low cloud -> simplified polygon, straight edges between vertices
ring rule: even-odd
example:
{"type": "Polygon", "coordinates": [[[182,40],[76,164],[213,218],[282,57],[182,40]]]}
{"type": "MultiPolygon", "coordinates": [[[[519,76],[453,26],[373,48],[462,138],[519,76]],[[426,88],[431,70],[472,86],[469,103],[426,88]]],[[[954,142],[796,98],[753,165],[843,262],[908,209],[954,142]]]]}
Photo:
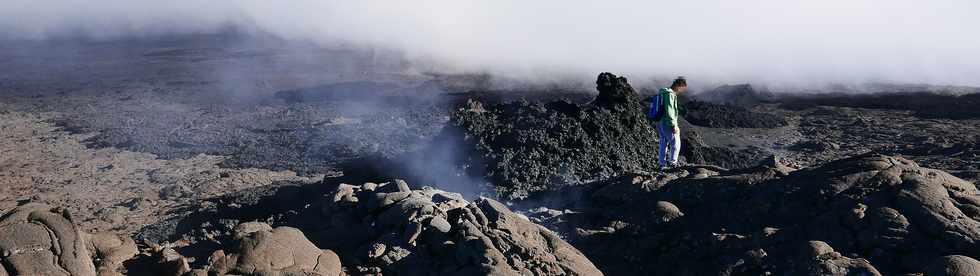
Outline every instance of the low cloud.
{"type": "Polygon", "coordinates": [[[292,40],[304,40],[324,44],[379,48],[401,51],[411,59],[448,71],[483,71],[512,76],[591,76],[600,71],[624,72],[644,78],[679,75],[722,82],[752,82],[779,85],[874,82],[924,83],[980,86],[980,36],[976,35],[976,26],[980,26],[980,2],[962,0],[912,1],[855,0],[801,1],[756,0],[744,1],[524,1],[508,0],[492,1],[444,0],[420,1],[268,1],[250,0],[186,1],[111,0],[91,1],[67,0],[6,0],[0,3],[0,36],[17,39],[86,38],[106,39],[177,33],[205,33],[233,29],[246,32],[266,33],[292,40]]]}

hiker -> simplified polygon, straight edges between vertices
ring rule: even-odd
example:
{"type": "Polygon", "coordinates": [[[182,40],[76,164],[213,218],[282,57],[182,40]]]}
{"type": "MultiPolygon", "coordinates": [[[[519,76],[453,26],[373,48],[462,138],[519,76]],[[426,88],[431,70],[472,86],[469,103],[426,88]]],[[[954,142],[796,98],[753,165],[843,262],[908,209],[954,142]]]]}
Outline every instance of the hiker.
{"type": "Polygon", "coordinates": [[[670,87],[661,88],[653,99],[650,110],[648,115],[657,123],[657,128],[659,139],[659,164],[662,168],[675,167],[678,165],[678,160],[680,149],[680,130],[678,124],[678,110],[677,95],[684,92],[687,88],[686,79],[683,77],[678,77],[673,82],[670,87]]]}

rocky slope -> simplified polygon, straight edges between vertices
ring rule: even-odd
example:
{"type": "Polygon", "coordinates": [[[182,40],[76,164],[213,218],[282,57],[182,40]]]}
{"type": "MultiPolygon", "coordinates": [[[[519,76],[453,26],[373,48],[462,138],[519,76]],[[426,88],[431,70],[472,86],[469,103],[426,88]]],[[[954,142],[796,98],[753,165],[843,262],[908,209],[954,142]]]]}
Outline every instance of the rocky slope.
{"type": "MultiPolygon", "coordinates": [[[[262,210],[251,217],[224,217],[217,213],[204,213],[210,218],[162,243],[134,240],[126,236],[82,231],[67,209],[34,203],[23,204],[0,217],[0,275],[460,275],[973,275],[980,266],[980,194],[975,185],[939,170],[929,169],[901,157],[867,154],[797,171],[777,163],[739,170],[690,165],[668,171],[627,174],[564,191],[565,196],[537,202],[560,209],[532,208],[523,214],[511,212],[505,204],[484,197],[470,202],[456,194],[426,187],[414,188],[402,181],[350,185],[330,181],[320,184],[319,200],[286,211],[255,205],[262,210]],[[276,227],[254,220],[273,221],[276,227]]],[[[250,209],[239,207],[238,216],[250,209]]]]}
{"type": "Polygon", "coordinates": [[[723,105],[699,101],[689,101],[682,104],[680,115],[686,120],[694,125],[713,128],[773,128],[786,126],[789,123],[784,118],[778,115],[755,112],[739,106],[723,105]]]}
{"type": "Polygon", "coordinates": [[[109,148],[92,149],[85,146],[84,142],[92,134],[70,134],[46,121],[52,114],[34,114],[4,110],[5,104],[0,102],[0,212],[7,212],[23,202],[35,202],[64,207],[71,210],[83,231],[109,231],[129,235],[148,224],[187,215],[197,204],[205,199],[257,187],[320,182],[324,175],[298,176],[295,172],[258,169],[234,169],[221,167],[224,157],[203,154],[184,159],[162,159],[152,154],[109,148]]]}
{"type": "MultiPolygon", "coordinates": [[[[653,170],[657,168],[658,137],[654,126],[644,114],[646,106],[625,78],[608,73],[601,73],[596,82],[598,93],[592,102],[582,105],[561,101],[538,103],[519,101],[485,106],[478,102],[471,102],[454,114],[450,123],[437,144],[459,144],[466,156],[459,162],[472,174],[487,178],[495,186],[498,195],[512,199],[526,198],[536,192],[551,191],[614,176],[625,171],[653,170]]],[[[710,146],[702,141],[697,129],[682,121],[682,154],[688,162],[720,165],[726,167],[748,167],[754,165],[768,153],[757,150],[733,149],[710,146]]],[[[693,109],[690,113],[727,116],[736,113],[735,122],[747,124],[761,121],[759,127],[775,127],[786,123],[770,115],[752,113],[742,109],[719,109],[703,104],[703,108],[693,109]]]]}
{"type": "Polygon", "coordinates": [[[263,222],[241,222],[226,231],[205,231],[209,224],[223,221],[217,217],[171,242],[157,243],[141,240],[139,252],[133,239],[107,234],[85,234],[65,209],[32,203],[20,206],[0,218],[0,265],[0,275],[321,275],[325,276],[356,275],[603,275],[581,252],[549,230],[508,209],[504,204],[484,197],[470,203],[457,194],[428,188],[413,190],[403,181],[389,183],[356,185],[332,184],[331,192],[323,195],[323,200],[305,209],[296,210],[288,226],[273,227],[263,222]]]}
{"type": "Polygon", "coordinates": [[[657,146],[654,128],[649,124],[641,111],[643,106],[635,91],[631,88],[626,79],[609,73],[599,74],[597,82],[598,95],[593,102],[584,106],[562,101],[543,104],[521,101],[484,107],[480,103],[473,102],[453,115],[453,122],[446,131],[455,134],[450,138],[465,137],[462,148],[474,153],[476,159],[471,166],[472,173],[486,176],[497,186],[498,194],[510,198],[525,198],[532,193],[587,182],[596,177],[610,176],[621,171],[655,167],[657,146]]]}
{"type": "Polygon", "coordinates": [[[80,142],[85,136],[68,134],[43,121],[47,114],[35,115],[0,109],[1,128],[0,188],[4,191],[0,204],[0,254],[0,275],[279,275],[338,275],[342,273],[356,275],[443,275],[452,271],[461,275],[496,272],[514,275],[533,273],[544,275],[595,275],[600,272],[579,252],[550,231],[508,210],[506,206],[487,198],[469,202],[455,194],[431,189],[410,191],[404,198],[388,197],[383,205],[370,200],[407,187],[406,183],[341,185],[331,177],[323,184],[308,184],[314,180],[287,172],[217,168],[220,158],[205,155],[190,159],[161,160],[152,155],[113,149],[87,149],[80,142]],[[341,234],[363,228],[365,240],[346,239],[341,234]],[[374,246],[384,247],[378,255],[369,256],[358,250],[374,246]],[[431,266],[431,270],[408,269],[421,262],[431,266]],[[339,243],[358,242],[356,247],[333,246],[339,243]],[[361,205],[349,201],[352,195],[361,199],[361,205]],[[302,190],[306,197],[284,192],[302,190]]]}
{"type": "Polygon", "coordinates": [[[931,271],[971,271],[980,256],[980,194],[975,185],[942,171],[920,167],[914,162],[902,158],[868,154],[795,171],[776,163],[747,170],[730,170],[701,166],[686,166],[673,171],[628,175],[595,184],[578,194],[580,199],[564,201],[566,211],[532,210],[531,218],[561,231],[607,274],[630,275],[913,275],[930,271],[927,275],[971,275],[936,273],[931,271]]]}
{"type": "Polygon", "coordinates": [[[353,185],[339,184],[320,206],[320,216],[314,221],[325,222],[307,227],[321,244],[338,250],[356,273],[395,275],[603,275],[581,252],[560,239],[555,233],[531,222],[526,218],[512,212],[502,203],[484,197],[469,203],[460,195],[427,188],[412,191],[405,182],[397,181],[393,183],[353,185]]]}
{"type": "Polygon", "coordinates": [[[625,80],[607,73],[600,76],[596,91],[584,91],[577,81],[550,85],[497,86],[502,80],[490,75],[436,75],[403,70],[406,63],[385,64],[371,53],[346,50],[309,52],[286,45],[244,49],[235,39],[217,38],[220,42],[112,43],[3,45],[43,55],[1,50],[0,109],[0,275],[310,275],[451,274],[636,275],[978,275],[976,181],[980,180],[980,121],[976,106],[978,89],[895,85],[864,94],[833,89],[796,97],[756,90],[748,85],[723,86],[694,96],[712,103],[685,103],[683,156],[691,165],[663,173],[655,169],[655,134],[642,117],[644,104],[625,80]],[[393,157],[425,147],[447,123],[451,125],[432,146],[443,152],[420,151],[425,158],[390,162],[365,156],[393,157]],[[487,185],[499,188],[499,201],[474,197],[487,185]],[[441,164],[451,154],[461,154],[460,162],[441,164]],[[471,175],[455,175],[457,167],[472,169],[471,175]],[[406,184],[436,184],[444,191],[406,184]],[[419,175],[404,185],[393,178],[410,178],[419,175]],[[477,100],[454,112],[469,99],[477,100]]]}

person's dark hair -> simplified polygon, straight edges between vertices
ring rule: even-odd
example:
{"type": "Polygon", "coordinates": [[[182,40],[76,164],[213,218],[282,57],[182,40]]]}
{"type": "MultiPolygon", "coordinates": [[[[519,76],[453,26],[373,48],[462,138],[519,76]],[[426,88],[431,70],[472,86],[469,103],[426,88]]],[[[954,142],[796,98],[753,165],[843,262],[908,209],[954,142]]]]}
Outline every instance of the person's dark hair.
{"type": "Polygon", "coordinates": [[[682,76],[678,76],[673,82],[671,86],[672,88],[675,87],[685,87],[687,86],[686,79],[682,76]]]}

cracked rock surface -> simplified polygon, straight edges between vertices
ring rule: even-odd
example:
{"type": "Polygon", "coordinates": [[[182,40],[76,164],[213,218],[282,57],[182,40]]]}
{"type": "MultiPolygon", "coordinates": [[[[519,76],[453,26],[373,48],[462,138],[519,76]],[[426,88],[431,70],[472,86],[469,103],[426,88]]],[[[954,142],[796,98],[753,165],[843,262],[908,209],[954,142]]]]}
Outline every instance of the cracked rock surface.
{"type": "Polygon", "coordinates": [[[391,183],[355,185],[339,184],[332,193],[328,194],[317,215],[322,223],[307,229],[319,244],[336,250],[353,275],[598,275],[603,275],[582,253],[561,239],[553,232],[511,211],[504,204],[488,198],[481,198],[469,203],[460,195],[429,188],[411,189],[401,181],[391,183]]]}
{"type": "MultiPolygon", "coordinates": [[[[533,103],[522,101],[485,106],[478,102],[471,102],[456,112],[442,137],[449,143],[461,143],[463,151],[469,154],[461,161],[471,174],[485,176],[494,185],[499,196],[510,199],[522,199],[543,191],[555,191],[567,186],[573,186],[611,177],[626,171],[651,170],[657,168],[658,137],[654,126],[645,115],[646,105],[625,78],[609,73],[602,73],[597,77],[596,86],[598,94],[591,103],[580,105],[566,101],[556,101],[548,103],[533,103]]],[[[696,130],[682,120],[682,155],[690,162],[719,164],[728,167],[741,167],[754,164],[763,153],[756,151],[733,150],[705,145],[696,130]]]]}
{"type": "Polygon", "coordinates": [[[0,275],[63,275],[67,276],[110,275],[118,275],[116,269],[120,267],[122,261],[132,258],[136,253],[136,245],[131,239],[110,234],[101,234],[91,235],[81,232],[66,209],[35,203],[29,203],[17,207],[0,217],[0,267],[0,275]]]}
{"type": "Polygon", "coordinates": [[[338,255],[331,250],[320,249],[306,238],[304,234],[298,229],[290,227],[281,227],[273,228],[267,224],[256,222],[240,224],[236,229],[237,245],[230,248],[229,252],[217,251],[211,255],[211,272],[221,275],[227,274],[256,275],[301,275],[334,276],[343,275],[341,264],[338,255]]]}
{"type": "Polygon", "coordinates": [[[628,175],[600,182],[580,193],[582,199],[563,206],[574,211],[555,216],[530,214],[531,218],[566,234],[573,245],[580,249],[606,273],[620,275],[759,275],[765,273],[776,275],[894,275],[922,273],[931,265],[930,271],[971,271],[980,253],[980,195],[975,185],[942,171],[921,167],[908,159],[876,154],[866,154],[796,171],[779,165],[740,170],[730,170],[700,166],[688,166],[665,172],[628,175]]]}

